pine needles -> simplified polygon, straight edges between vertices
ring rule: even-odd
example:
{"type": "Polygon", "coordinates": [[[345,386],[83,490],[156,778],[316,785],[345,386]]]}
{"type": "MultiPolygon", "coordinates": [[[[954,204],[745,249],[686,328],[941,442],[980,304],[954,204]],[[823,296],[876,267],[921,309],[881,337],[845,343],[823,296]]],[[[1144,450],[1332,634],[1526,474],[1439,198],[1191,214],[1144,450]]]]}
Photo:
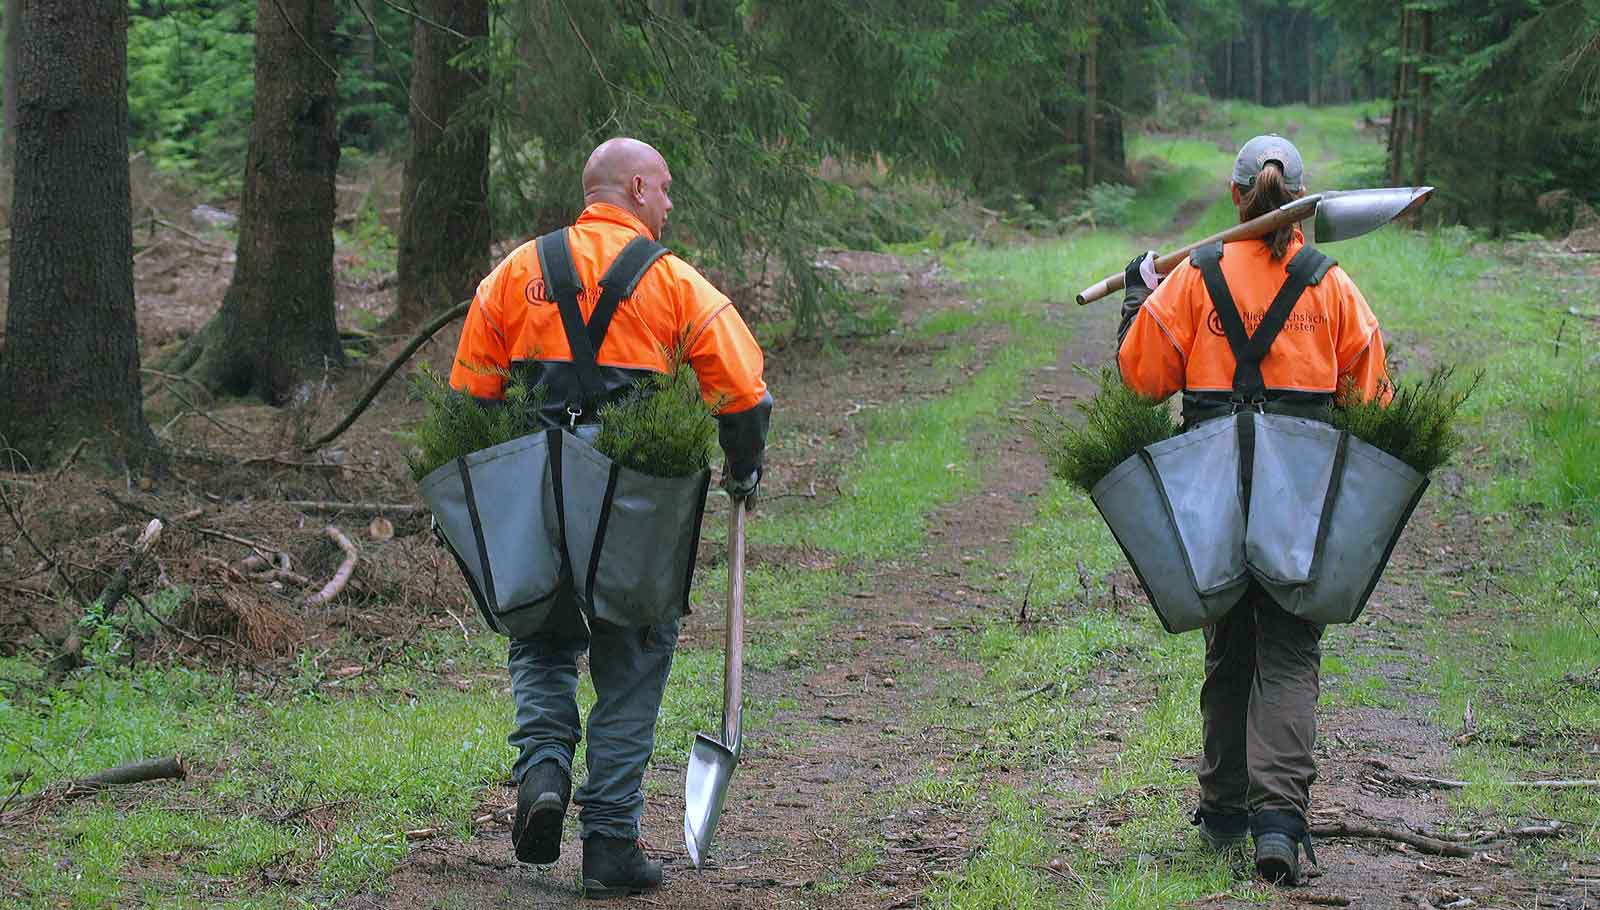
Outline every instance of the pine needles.
{"type": "Polygon", "coordinates": [[[623,399],[604,406],[597,414],[601,430],[595,448],[620,465],[657,477],[684,477],[709,468],[717,439],[717,425],[711,408],[703,401],[697,376],[676,350],[669,355],[669,373],[654,374],[636,384],[623,399]]]}
{"type": "Polygon", "coordinates": [[[498,371],[508,379],[503,402],[489,406],[453,389],[436,371],[424,363],[411,377],[411,386],[429,406],[428,413],[412,435],[419,451],[406,455],[414,479],[419,481],[438,467],[460,456],[512,440],[535,430],[539,425],[539,412],[545,400],[545,386],[541,384],[531,388],[505,371],[498,371]]]}
{"type": "MultiPolygon", "coordinates": [[[[1451,389],[1454,367],[1442,365],[1433,369],[1425,379],[1394,388],[1393,398],[1386,407],[1377,399],[1339,405],[1333,409],[1331,421],[1334,426],[1388,453],[1423,474],[1429,473],[1449,460],[1464,441],[1454,427],[1454,416],[1482,378],[1480,373],[1465,390],[1451,389]]],[[[1341,402],[1351,402],[1357,397],[1347,384],[1339,396],[1341,402]]]]}
{"type": "Polygon", "coordinates": [[[1029,418],[1030,430],[1038,439],[1053,473],[1087,492],[1116,466],[1143,447],[1175,435],[1179,429],[1179,423],[1166,407],[1128,389],[1114,370],[1105,367],[1100,372],[1098,393],[1090,400],[1076,405],[1085,417],[1081,426],[1075,426],[1053,410],[1046,408],[1029,418]]]}

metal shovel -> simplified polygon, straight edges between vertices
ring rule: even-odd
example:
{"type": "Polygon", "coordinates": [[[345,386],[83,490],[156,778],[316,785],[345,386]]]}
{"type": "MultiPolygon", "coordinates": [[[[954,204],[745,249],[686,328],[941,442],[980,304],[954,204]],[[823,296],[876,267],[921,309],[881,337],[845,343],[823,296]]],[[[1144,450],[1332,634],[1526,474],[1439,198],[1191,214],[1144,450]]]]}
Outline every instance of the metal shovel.
{"type": "MultiPolygon", "coordinates": [[[[1154,267],[1158,273],[1167,274],[1199,247],[1211,243],[1250,239],[1266,236],[1282,226],[1314,218],[1313,238],[1315,243],[1326,243],[1361,236],[1423,206],[1433,195],[1433,187],[1422,186],[1324,192],[1302,197],[1254,219],[1236,225],[1157,258],[1154,267]]],[[[1075,296],[1079,305],[1090,303],[1124,287],[1124,274],[1118,273],[1098,282],[1075,296]]]]}
{"type": "Polygon", "coordinates": [[[743,499],[733,501],[730,509],[728,602],[727,607],[724,679],[724,703],[721,740],[698,732],[691,748],[685,775],[685,806],[684,831],[686,848],[692,864],[698,869],[711,846],[731,778],[737,764],[741,748],[741,701],[745,526],[746,510],[743,499]]]}

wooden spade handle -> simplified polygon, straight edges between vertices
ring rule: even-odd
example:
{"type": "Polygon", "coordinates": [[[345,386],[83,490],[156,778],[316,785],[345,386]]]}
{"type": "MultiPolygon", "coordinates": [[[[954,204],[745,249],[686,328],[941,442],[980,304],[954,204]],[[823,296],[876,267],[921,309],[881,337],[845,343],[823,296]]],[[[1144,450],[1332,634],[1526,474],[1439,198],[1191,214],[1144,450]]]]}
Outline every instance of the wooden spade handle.
{"type": "MultiPolygon", "coordinates": [[[[1211,243],[1261,238],[1284,226],[1300,222],[1315,212],[1323,195],[1317,194],[1298,199],[1254,219],[1236,225],[1157,258],[1154,269],[1161,274],[1168,274],[1194,250],[1211,243]]],[[[1124,275],[1120,272],[1103,279],[1079,293],[1076,297],[1078,305],[1085,305],[1125,287],[1124,275]]]]}

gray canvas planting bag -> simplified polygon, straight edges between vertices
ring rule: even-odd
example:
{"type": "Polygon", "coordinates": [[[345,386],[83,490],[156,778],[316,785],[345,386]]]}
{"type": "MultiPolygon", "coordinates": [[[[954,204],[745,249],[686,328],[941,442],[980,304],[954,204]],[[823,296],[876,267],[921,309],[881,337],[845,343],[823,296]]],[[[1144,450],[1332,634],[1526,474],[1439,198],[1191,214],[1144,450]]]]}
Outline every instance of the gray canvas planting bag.
{"type": "Polygon", "coordinates": [[[595,410],[603,387],[596,356],[611,318],[620,302],[631,294],[644,273],[666,250],[642,235],[631,241],[601,279],[602,293],[586,325],[576,302],[580,289],[564,230],[538,238],[536,248],[545,280],[557,302],[584,400],[567,403],[572,426],[546,432],[551,472],[552,501],[559,544],[575,592],[591,617],[625,627],[667,623],[686,613],[710,471],[674,478],[655,477],[616,464],[592,445],[595,425],[576,426],[578,418],[595,410]]]}
{"type": "Polygon", "coordinates": [[[1265,412],[1260,363],[1306,288],[1319,282],[1334,262],[1307,245],[1288,264],[1288,278],[1253,335],[1248,336],[1220,269],[1221,245],[1212,245],[1193,254],[1235,358],[1234,401],[1254,408],[1238,416],[1245,439],[1247,506],[1243,555],[1249,571],[1281,607],[1300,618],[1322,624],[1350,622],[1359,616],[1426,485],[1426,478],[1395,458],[1326,423],[1305,418],[1265,412]]]}
{"type": "Polygon", "coordinates": [[[1328,425],[1315,435],[1294,424],[1295,418],[1256,414],[1256,446],[1253,462],[1254,477],[1245,550],[1252,572],[1281,607],[1304,619],[1323,624],[1352,622],[1360,615],[1428,482],[1426,477],[1387,453],[1328,425]]]}
{"type": "Polygon", "coordinates": [[[1117,466],[1092,489],[1090,496],[1128,559],[1165,629],[1174,633],[1200,628],[1216,622],[1236,604],[1248,586],[1249,577],[1244,560],[1245,519],[1240,484],[1240,454],[1236,415],[1207,421],[1187,432],[1148,446],[1117,466]]]}
{"type": "Polygon", "coordinates": [[[542,625],[562,584],[562,557],[556,542],[554,501],[551,494],[547,435],[538,432],[454,459],[431,472],[419,483],[420,493],[434,515],[435,529],[460,567],[485,622],[492,629],[515,638],[530,638],[542,625]]]}

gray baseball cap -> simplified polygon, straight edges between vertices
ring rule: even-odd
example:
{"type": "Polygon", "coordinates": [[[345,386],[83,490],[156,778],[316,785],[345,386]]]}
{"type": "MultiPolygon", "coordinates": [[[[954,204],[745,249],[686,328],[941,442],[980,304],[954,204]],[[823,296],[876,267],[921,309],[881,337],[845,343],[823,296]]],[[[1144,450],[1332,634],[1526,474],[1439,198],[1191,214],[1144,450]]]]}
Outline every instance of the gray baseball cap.
{"type": "Polygon", "coordinates": [[[1289,140],[1275,134],[1258,135],[1246,142],[1237,154],[1233,169],[1232,182],[1244,188],[1252,186],[1256,177],[1268,161],[1276,161],[1280,163],[1286,189],[1297,191],[1304,189],[1304,165],[1300,153],[1289,140]]]}

